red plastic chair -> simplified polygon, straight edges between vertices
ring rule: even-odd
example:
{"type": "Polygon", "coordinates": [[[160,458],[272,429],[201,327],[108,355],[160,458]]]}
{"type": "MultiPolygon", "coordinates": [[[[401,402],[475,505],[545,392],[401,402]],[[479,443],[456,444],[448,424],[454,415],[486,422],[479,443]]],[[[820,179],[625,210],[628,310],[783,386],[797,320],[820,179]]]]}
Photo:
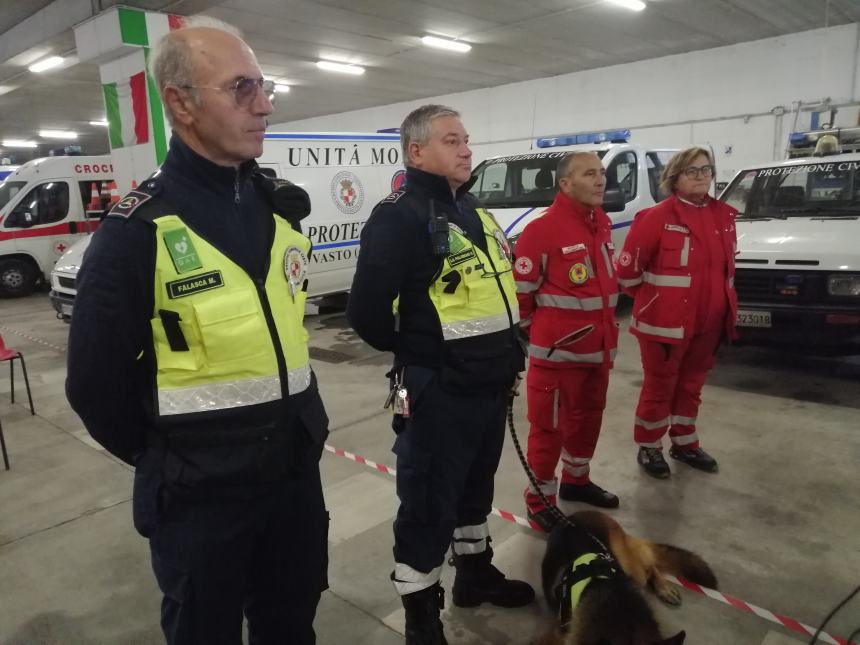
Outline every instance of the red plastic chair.
{"type": "MultiPolygon", "coordinates": [[[[22,353],[16,350],[6,347],[1,334],[0,336],[0,362],[9,361],[10,367],[11,401],[15,403],[14,370],[14,360],[20,360],[26,386],[31,414],[35,414],[26,366],[22,353]]],[[[0,446],[6,470],[10,468],[5,442],[2,430],[2,426],[0,426],[0,446]]]]}
{"type": "Polygon", "coordinates": [[[20,361],[25,381],[31,413],[31,415],[35,415],[32,397],[25,363],[23,354],[19,351],[6,347],[2,335],[0,335],[0,362],[6,361],[10,362],[11,401],[14,405],[15,399],[14,370],[14,362],[16,359],[20,361]]]}

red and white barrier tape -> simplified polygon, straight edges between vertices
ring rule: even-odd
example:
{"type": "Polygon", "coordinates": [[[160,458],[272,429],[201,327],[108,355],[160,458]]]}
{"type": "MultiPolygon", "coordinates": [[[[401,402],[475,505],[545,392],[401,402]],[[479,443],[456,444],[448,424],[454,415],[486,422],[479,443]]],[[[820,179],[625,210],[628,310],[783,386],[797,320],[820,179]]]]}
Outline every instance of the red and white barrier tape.
{"type": "MultiPolygon", "coordinates": [[[[670,575],[665,575],[668,580],[691,591],[708,597],[745,612],[756,615],[764,619],[782,626],[790,630],[808,637],[814,634],[816,629],[791,618],[774,613],[725,594],[670,575]]],[[[325,444],[325,450],[337,456],[342,457],[366,466],[386,475],[396,476],[396,469],[375,462],[350,452],[325,444]]],[[[515,515],[509,512],[493,507],[492,514],[507,521],[542,532],[537,525],[524,518],[515,515]]],[[[818,637],[821,642],[830,645],[850,645],[846,639],[822,632],[818,637]]],[[[855,640],[853,645],[860,645],[855,640]]]]}
{"type": "Polygon", "coordinates": [[[66,352],[66,348],[51,343],[29,335],[23,332],[1,325],[0,326],[0,331],[13,334],[35,343],[43,345],[60,352],[64,353],[66,352]]]}

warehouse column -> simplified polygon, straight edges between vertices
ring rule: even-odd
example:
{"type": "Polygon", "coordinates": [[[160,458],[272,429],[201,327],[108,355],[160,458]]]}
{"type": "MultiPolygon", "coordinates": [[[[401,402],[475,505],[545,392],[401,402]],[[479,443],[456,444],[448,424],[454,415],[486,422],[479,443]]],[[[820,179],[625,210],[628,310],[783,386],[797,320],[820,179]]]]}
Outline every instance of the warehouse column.
{"type": "Polygon", "coordinates": [[[80,62],[98,63],[115,176],[121,195],[129,191],[133,180],[138,183],[150,175],[165,158],[170,130],[154,83],[146,68],[150,49],[160,37],[181,26],[181,16],[150,12],[116,6],[74,28],[77,51],[80,62]]]}

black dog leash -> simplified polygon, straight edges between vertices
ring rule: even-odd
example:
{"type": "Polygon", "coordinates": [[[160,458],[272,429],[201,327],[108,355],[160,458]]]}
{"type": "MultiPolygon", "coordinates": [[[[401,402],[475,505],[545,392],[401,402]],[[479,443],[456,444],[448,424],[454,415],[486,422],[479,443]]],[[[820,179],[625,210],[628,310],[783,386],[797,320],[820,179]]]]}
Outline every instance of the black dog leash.
{"type": "Polygon", "coordinates": [[[507,413],[508,425],[513,443],[521,464],[525,471],[529,481],[546,508],[550,509],[553,516],[557,521],[565,524],[570,527],[580,530],[589,536],[599,547],[603,553],[611,554],[611,552],[602,541],[592,534],[579,527],[573,522],[555,505],[551,504],[540,488],[536,477],[529,466],[517,436],[515,428],[513,411],[514,395],[510,395],[508,400],[507,413]]]}

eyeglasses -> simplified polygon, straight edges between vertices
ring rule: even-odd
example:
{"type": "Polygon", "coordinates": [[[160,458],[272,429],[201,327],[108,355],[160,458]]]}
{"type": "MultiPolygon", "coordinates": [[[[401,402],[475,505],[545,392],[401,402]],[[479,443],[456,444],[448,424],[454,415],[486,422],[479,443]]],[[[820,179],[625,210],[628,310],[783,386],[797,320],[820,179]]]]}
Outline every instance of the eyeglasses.
{"type": "Polygon", "coordinates": [[[275,82],[271,80],[267,80],[263,78],[246,78],[242,77],[237,80],[231,85],[225,88],[221,87],[185,85],[181,89],[207,89],[219,91],[232,91],[239,106],[245,108],[249,107],[256,99],[260,90],[264,93],[270,102],[274,102],[274,92],[275,82]]]}
{"type": "Polygon", "coordinates": [[[683,174],[688,178],[697,178],[700,176],[707,178],[713,176],[714,168],[712,165],[704,165],[700,167],[691,166],[683,170],[683,174]]]}

